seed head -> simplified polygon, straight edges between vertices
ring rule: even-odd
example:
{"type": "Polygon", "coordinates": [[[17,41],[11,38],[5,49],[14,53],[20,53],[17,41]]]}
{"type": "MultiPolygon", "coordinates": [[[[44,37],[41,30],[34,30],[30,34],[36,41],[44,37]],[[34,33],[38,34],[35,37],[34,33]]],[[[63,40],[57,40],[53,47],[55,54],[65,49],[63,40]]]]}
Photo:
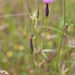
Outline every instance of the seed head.
{"type": "Polygon", "coordinates": [[[30,16],[32,20],[32,21],[34,24],[35,26],[37,23],[37,11],[33,12],[32,16],[30,16]]]}

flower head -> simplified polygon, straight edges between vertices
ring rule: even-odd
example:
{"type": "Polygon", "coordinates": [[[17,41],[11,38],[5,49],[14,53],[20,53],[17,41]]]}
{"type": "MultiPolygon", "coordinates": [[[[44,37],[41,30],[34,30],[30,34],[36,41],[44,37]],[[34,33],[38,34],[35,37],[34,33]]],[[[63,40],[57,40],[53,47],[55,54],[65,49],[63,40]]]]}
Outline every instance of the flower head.
{"type": "Polygon", "coordinates": [[[54,1],[52,0],[41,0],[45,3],[48,4],[54,1]]]}
{"type": "Polygon", "coordinates": [[[57,0],[53,1],[55,0],[42,0],[46,5],[45,14],[47,18],[49,14],[49,11],[48,4],[52,2],[55,2],[57,0]]]}

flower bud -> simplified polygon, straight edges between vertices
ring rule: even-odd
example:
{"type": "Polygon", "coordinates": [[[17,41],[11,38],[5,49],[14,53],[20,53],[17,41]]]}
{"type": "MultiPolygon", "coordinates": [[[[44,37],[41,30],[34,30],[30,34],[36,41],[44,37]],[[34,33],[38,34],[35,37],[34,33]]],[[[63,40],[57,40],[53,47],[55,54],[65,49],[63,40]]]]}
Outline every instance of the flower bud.
{"type": "Polygon", "coordinates": [[[37,20],[39,17],[39,9],[38,7],[37,14],[37,20]]]}
{"type": "Polygon", "coordinates": [[[33,35],[32,33],[30,40],[30,51],[32,55],[34,49],[33,48],[33,44],[32,39],[33,35]]]}
{"type": "Polygon", "coordinates": [[[49,14],[49,11],[48,4],[46,4],[45,14],[47,18],[49,14]]]}

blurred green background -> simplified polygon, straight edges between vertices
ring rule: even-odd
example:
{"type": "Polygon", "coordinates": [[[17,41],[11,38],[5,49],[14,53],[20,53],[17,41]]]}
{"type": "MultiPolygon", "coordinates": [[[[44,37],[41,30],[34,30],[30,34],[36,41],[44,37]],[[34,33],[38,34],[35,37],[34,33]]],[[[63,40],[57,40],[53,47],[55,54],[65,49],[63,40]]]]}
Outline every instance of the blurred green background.
{"type": "MultiPolygon", "coordinates": [[[[3,52],[0,48],[0,69],[2,69],[8,71],[9,75],[33,75],[34,71],[32,65],[30,53],[29,48],[30,38],[32,33],[34,33],[33,26],[34,28],[31,17],[35,11],[37,11],[39,7],[39,18],[37,24],[37,29],[36,34],[37,38],[37,48],[41,47],[41,45],[43,42],[44,37],[43,37],[45,33],[45,27],[42,27],[46,25],[45,8],[45,4],[41,1],[43,0],[0,0],[0,46],[2,47],[4,51],[3,52]]],[[[64,12],[63,5],[63,0],[56,0],[56,2],[52,3],[49,4],[49,8],[48,25],[48,30],[46,38],[46,40],[43,45],[43,49],[42,47],[43,50],[49,49],[47,50],[56,50],[55,52],[46,52],[47,59],[41,52],[38,56],[39,62],[39,67],[37,70],[37,75],[54,75],[55,70],[55,66],[57,58],[56,59],[57,53],[57,48],[58,50],[59,43],[61,36],[60,38],[61,33],[58,31],[62,31],[63,24],[64,18],[63,16],[64,12]],[[56,29],[51,29],[54,28],[56,29]]],[[[75,0],[66,0],[66,25],[68,25],[68,27],[69,28],[65,29],[66,36],[65,34],[64,37],[62,47],[60,54],[60,59],[58,69],[58,75],[75,75],[75,0]]],[[[33,36],[33,40],[34,50],[35,48],[35,40],[33,36]]],[[[37,50],[36,49],[34,58],[37,60],[36,53],[37,50]]],[[[36,61],[33,62],[36,63],[36,61]]]]}

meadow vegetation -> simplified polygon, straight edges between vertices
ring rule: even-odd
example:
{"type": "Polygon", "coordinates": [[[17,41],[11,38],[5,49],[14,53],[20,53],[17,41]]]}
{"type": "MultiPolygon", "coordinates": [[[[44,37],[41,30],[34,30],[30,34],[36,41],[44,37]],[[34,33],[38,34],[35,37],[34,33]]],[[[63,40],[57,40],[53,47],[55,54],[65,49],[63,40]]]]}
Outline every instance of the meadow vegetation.
{"type": "MultiPolygon", "coordinates": [[[[45,7],[45,3],[42,2],[42,0],[0,0],[0,69],[2,70],[6,70],[9,74],[10,75],[55,75],[56,63],[57,62],[58,50],[61,37],[61,34],[63,34],[64,18],[64,0],[57,0],[54,2],[49,4],[49,14],[47,22],[48,26],[47,29],[46,38],[45,35],[46,24],[45,7]],[[30,43],[31,40],[29,39],[32,39],[33,48],[33,51],[32,49],[30,45],[30,43]],[[37,14],[40,16],[37,18],[36,19],[37,14]],[[31,36],[33,33],[33,37],[31,38],[31,36]],[[31,50],[34,52],[31,53],[30,49],[31,50]],[[37,13],[39,12],[39,14],[37,13]]],[[[57,71],[57,75],[75,75],[75,0],[66,0],[66,17],[65,30],[63,38],[63,40],[60,52],[59,61],[57,71]]]]}

